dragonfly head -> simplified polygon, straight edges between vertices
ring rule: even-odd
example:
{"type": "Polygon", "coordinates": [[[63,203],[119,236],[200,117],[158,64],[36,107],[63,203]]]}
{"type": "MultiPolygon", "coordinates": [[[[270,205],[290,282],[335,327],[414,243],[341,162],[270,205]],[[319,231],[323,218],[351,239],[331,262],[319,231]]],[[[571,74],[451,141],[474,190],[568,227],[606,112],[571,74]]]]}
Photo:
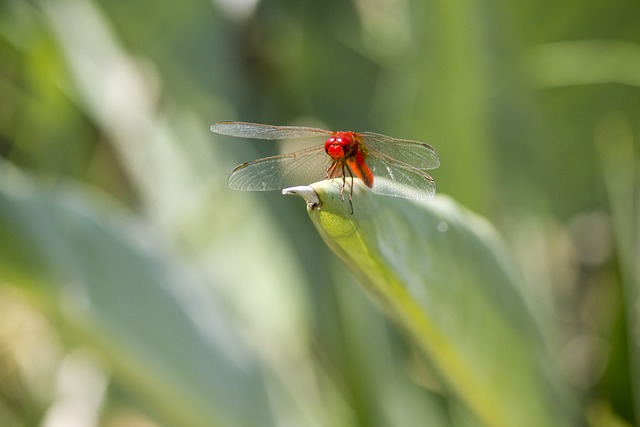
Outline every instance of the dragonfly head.
{"type": "Polygon", "coordinates": [[[359,148],[359,138],[357,134],[353,132],[335,132],[334,135],[328,138],[325,143],[325,150],[330,157],[335,160],[346,159],[352,159],[357,155],[359,148]]]}

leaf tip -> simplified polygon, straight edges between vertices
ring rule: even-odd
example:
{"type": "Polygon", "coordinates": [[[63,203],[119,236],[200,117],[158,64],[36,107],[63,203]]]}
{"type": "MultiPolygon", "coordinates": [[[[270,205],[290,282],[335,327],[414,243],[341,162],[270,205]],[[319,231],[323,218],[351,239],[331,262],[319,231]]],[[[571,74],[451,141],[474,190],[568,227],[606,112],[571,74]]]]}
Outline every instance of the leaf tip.
{"type": "Polygon", "coordinates": [[[319,207],[320,207],[320,200],[318,195],[312,187],[308,186],[296,186],[283,189],[282,192],[283,195],[298,195],[302,197],[306,202],[307,206],[311,211],[319,207]]]}

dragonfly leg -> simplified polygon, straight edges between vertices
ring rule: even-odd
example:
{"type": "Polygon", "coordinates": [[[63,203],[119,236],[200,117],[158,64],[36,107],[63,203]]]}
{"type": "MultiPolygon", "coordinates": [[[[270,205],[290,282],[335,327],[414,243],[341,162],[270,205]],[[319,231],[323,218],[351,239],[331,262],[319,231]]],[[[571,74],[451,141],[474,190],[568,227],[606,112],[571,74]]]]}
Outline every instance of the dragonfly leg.
{"type": "Polygon", "coordinates": [[[352,198],[353,192],[353,183],[354,177],[353,172],[348,164],[344,163],[342,165],[343,183],[342,187],[341,192],[342,201],[344,201],[344,195],[343,195],[346,184],[346,180],[347,172],[351,180],[349,192],[349,196],[350,214],[352,215],[354,211],[353,208],[352,198]]]}
{"type": "Polygon", "coordinates": [[[340,191],[341,199],[344,203],[344,195],[345,187],[347,186],[346,182],[347,174],[351,179],[349,193],[350,214],[353,214],[353,205],[352,201],[353,185],[354,174],[349,165],[345,162],[334,161],[328,168],[323,179],[329,179],[339,177],[339,173],[341,173],[343,180],[342,186],[340,191]]]}
{"type": "Polygon", "coordinates": [[[342,163],[341,170],[342,168],[342,173],[343,181],[340,193],[341,195],[341,199],[344,203],[344,191],[346,183],[345,163],[342,163]]]}
{"type": "Polygon", "coordinates": [[[352,200],[353,192],[354,179],[352,174],[351,177],[351,181],[349,195],[350,210],[350,214],[353,215],[354,210],[353,209],[353,204],[352,200]]]}
{"type": "Polygon", "coordinates": [[[323,180],[328,180],[334,177],[335,177],[338,165],[338,164],[339,163],[334,161],[327,169],[324,176],[323,180]]]}

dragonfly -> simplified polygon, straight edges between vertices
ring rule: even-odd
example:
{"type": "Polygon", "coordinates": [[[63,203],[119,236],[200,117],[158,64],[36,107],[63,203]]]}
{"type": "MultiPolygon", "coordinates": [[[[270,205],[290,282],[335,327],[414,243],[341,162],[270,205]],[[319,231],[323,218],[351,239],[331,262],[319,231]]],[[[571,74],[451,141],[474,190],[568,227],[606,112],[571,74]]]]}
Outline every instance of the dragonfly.
{"type": "Polygon", "coordinates": [[[233,121],[222,121],[211,126],[210,130],[215,133],[229,136],[269,140],[321,137],[325,138],[325,144],[289,153],[263,158],[241,164],[234,168],[228,180],[229,187],[236,190],[257,191],[280,190],[287,187],[304,185],[323,180],[342,178],[341,195],[343,201],[347,178],[350,178],[349,201],[353,214],[353,179],[358,178],[375,194],[418,200],[428,200],[434,197],[436,188],[434,179],[425,171],[439,167],[439,157],[432,146],[423,142],[395,138],[371,132],[333,131],[320,128],[299,126],[281,126],[233,121]]]}

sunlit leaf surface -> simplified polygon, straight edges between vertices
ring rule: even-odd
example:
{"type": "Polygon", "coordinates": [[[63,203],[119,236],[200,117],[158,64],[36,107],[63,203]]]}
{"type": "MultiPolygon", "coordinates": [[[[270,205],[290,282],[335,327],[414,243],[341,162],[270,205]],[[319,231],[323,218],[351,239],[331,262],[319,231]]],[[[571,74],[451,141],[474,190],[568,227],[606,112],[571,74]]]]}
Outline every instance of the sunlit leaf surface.
{"type": "Polygon", "coordinates": [[[357,277],[388,314],[407,330],[449,392],[462,402],[484,425],[503,426],[541,426],[565,425],[572,416],[566,405],[563,413],[558,403],[565,398],[560,391],[560,384],[544,366],[549,366],[549,355],[541,338],[544,331],[531,306],[539,306],[539,301],[527,300],[532,298],[495,232],[486,221],[464,209],[449,198],[439,195],[431,202],[416,202],[376,196],[356,180],[353,198],[354,214],[350,214],[349,204],[341,199],[339,182],[323,181],[311,186],[320,198],[320,206],[309,209],[309,214],[325,242],[357,277]]]}

